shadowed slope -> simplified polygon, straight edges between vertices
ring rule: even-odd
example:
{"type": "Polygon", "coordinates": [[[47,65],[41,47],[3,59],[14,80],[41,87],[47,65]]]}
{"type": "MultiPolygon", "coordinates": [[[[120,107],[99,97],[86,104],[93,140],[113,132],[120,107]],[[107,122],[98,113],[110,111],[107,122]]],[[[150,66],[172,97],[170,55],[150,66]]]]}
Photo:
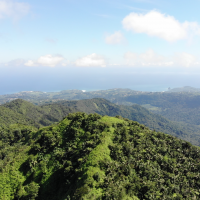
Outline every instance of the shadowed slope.
{"type": "Polygon", "coordinates": [[[0,162],[0,178],[1,182],[0,199],[27,199],[50,200],[79,199],[88,200],[97,199],[102,200],[106,199],[135,200],[142,199],[146,200],[165,199],[199,199],[199,186],[200,154],[199,149],[186,142],[169,135],[149,130],[148,128],[136,122],[118,117],[101,116],[97,114],[74,113],[76,114],[70,114],[63,120],[59,124],[43,128],[36,132],[30,133],[30,138],[27,144],[31,144],[30,148],[26,146],[21,146],[20,151],[16,155],[12,157],[12,163],[5,159],[0,162]]]}

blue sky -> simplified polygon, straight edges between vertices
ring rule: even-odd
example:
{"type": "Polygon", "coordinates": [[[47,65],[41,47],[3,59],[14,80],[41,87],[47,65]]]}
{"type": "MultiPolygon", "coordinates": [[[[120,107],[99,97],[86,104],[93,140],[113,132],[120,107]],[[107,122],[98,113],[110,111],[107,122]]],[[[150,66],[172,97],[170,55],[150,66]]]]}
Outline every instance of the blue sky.
{"type": "Polygon", "coordinates": [[[144,88],[145,86],[149,88],[162,88],[188,85],[196,87],[200,87],[199,77],[200,73],[200,14],[199,10],[200,4],[199,0],[186,1],[156,0],[67,0],[0,0],[0,94],[8,93],[26,90],[32,90],[53,91],[65,89],[105,89],[119,87],[128,87],[134,89],[144,88]]]}

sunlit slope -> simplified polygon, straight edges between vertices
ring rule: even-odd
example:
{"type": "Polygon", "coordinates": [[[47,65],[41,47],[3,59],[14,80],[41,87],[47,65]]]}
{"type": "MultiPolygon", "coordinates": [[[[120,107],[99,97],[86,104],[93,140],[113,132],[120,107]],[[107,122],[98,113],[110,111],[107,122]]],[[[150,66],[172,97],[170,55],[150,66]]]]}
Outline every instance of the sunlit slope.
{"type": "Polygon", "coordinates": [[[0,103],[2,104],[13,100],[19,98],[32,102],[38,105],[49,103],[62,100],[78,100],[82,99],[103,98],[108,100],[119,105],[131,105],[135,103],[146,107],[151,111],[161,115],[169,119],[169,120],[181,122],[190,124],[192,125],[200,125],[200,94],[199,89],[188,87],[183,87],[170,90],[167,92],[146,92],[136,91],[128,89],[114,89],[84,92],[81,90],[66,90],[59,92],[43,93],[45,92],[22,92],[14,94],[0,95],[0,103]]]}
{"type": "Polygon", "coordinates": [[[152,131],[136,122],[118,117],[101,116],[96,114],[75,113],[69,115],[57,125],[55,125],[43,128],[36,132],[29,133],[29,138],[24,145],[24,148],[28,143],[30,147],[20,151],[13,157],[13,161],[8,163],[6,169],[3,162],[9,158],[1,159],[0,179],[3,177],[6,181],[1,185],[0,196],[1,199],[39,199],[43,200],[85,199],[153,199],[199,199],[199,195],[200,181],[199,183],[200,157],[199,148],[193,146],[189,143],[175,138],[169,135],[152,131]],[[17,156],[22,158],[18,160],[17,156]]]}
{"type": "Polygon", "coordinates": [[[136,121],[147,126],[148,127],[153,130],[160,131],[165,133],[170,134],[175,136],[193,143],[193,144],[198,145],[199,145],[200,137],[200,128],[197,126],[190,126],[187,124],[175,122],[171,121],[160,115],[151,112],[145,108],[139,105],[135,104],[131,106],[118,105],[114,104],[109,101],[105,99],[97,98],[93,99],[91,99],[72,101],[62,101],[55,103],[51,104],[54,105],[58,105],[71,108],[72,110],[76,109],[82,112],[91,113],[97,113],[102,115],[115,116],[119,115],[125,118],[136,121]]]}
{"type": "Polygon", "coordinates": [[[47,126],[58,122],[70,113],[78,112],[78,111],[87,113],[88,114],[93,113],[97,113],[102,115],[115,116],[119,115],[126,118],[136,121],[145,125],[149,127],[150,129],[167,133],[188,141],[195,145],[199,145],[200,139],[200,127],[191,127],[186,124],[179,123],[175,123],[159,115],[152,113],[146,109],[138,105],[127,106],[119,105],[114,104],[104,99],[96,98],[92,99],[73,101],[60,101],[55,103],[47,104],[41,106],[37,106],[29,102],[19,99],[13,101],[9,103],[4,104],[0,106],[0,126],[7,127],[10,125],[15,123],[29,125],[39,128],[40,127],[47,126]]]}
{"type": "Polygon", "coordinates": [[[72,112],[74,112],[78,111],[77,109],[73,109],[73,110],[67,107],[64,107],[60,105],[48,106],[37,106],[31,103],[21,99],[17,99],[13,101],[0,106],[0,126],[3,127],[7,127],[12,124],[16,124],[16,123],[34,126],[37,127],[47,126],[59,121],[63,119],[63,117],[72,112]]]}

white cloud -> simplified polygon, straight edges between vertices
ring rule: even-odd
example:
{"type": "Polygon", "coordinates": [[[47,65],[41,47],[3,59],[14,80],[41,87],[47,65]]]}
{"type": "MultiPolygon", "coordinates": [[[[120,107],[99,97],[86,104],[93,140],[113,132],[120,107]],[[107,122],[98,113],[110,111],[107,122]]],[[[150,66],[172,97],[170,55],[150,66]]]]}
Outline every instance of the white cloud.
{"type": "Polygon", "coordinates": [[[140,66],[151,66],[170,67],[168,66],[177,67],[195,67],[200,65],[200,60],[195,56],[191,54],[183,52],[182,53],[178,53],[168,57],[157,54],[152,50],[149,50],[145,52],[140,54],[139,54],[131,52],[127,52],[124,56],[127,65],[139,67],[140,66]]]}
{"type": "Polygon", "coordinates": [[[97,66],[106,67],[106,63],[104,58],[103,57],[98,55],[95,53],[92,54],[84,57],[83,57],[77,60],[76,60],[74,64],[77,66],[88,67],[93,67],[97,66]]]}
{"type": "Polygon", "coordinates": [[[12,18],[15,20],[16,20],[27,14],[28,14],[28,13],[30,9],[30,5],[28,3],[18,2],[17,2],[13,0],[0,0],[0,19],[7,18],[7,17],[12,18]]]}
{"type": "Polygon", "coordinates": [[[196,57],[193,55],[183,52],[181,53],[179,53],[173,56],[173,58],[177,64],[182,66],[187,67],[198,65],[199,63],[196,57]]]}
{"type": "Polygon", "coordinates": [[[131,52],[127,52],[126,54],[125,52],[124,58],[128,60],[135,60],[136,62],[138,55],[135,53],[131,52]]]}
{"type": "Polygon", "coordinates": [[[57,65],[61,64],[62,66],[66,66],[67,64],[67,63],[63,61],[65,60],[64,57],[60,56],[46,55],[45,56],[41,56],[38,60],[34,61],[33,60],[29,60],[23,65],[28,66],[42,66],[55,67],[57,65]]]}
{"type": "Polygon", "coordinates": [[[23,65],[28,66],[37,66],[37,63],[31,60],[29,60],[23,65]]]}
{"type": "Polygon", "coordinates": [[[121,32],[120,31],[116,31],[114,34],[106,36],[105,40],[107,44],[119,44],[125,40],[121,32]]]}
{"type": "Polygon", "coordinates": [[[144,53],[140,54],[140,59],[144,61],[146,63],[152,63],[150,62],[158,63],[163,61],[164,59],[164,57],[155,53],[154,51],[150,49],[151,50],[149,50],[144,53]]]}
{"type": "Polygon", "coordinates": [[[132,13],[125,17],[122,22],[123,26],[126,30],[128,30],[132,31],[136,33],[144,33],[151,36],[155,36],[161,38],[170,42],[172,42],[190,37],[195,34],[200,34],[200,26],[195,22],[187,22],[181,23],[172,16],[163,14],[157,11],[151,11],[146,14],[144,14],[132,13]]]}
{"type": "Polygon", "coordinates": [[[152,50],[151,49],[143,53],[139,54],[131,52],[127,52],[124,56],[128,65],[146,66],[168,66],[173,65],[173,62],[168,60],[163,56],[157,54],[152,50]]]}

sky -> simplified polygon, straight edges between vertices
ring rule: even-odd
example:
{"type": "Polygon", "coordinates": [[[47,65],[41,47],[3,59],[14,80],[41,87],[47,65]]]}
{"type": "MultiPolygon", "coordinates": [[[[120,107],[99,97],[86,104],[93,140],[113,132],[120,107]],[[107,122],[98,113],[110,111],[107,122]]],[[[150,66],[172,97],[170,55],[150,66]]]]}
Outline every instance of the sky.
{"type": "Polygon", "coordinates": [[[200,14],[199,10],[200,0],[183,1],[161,0],[49,0],[0,0],[0,94],[12,93],[22,91],[57,91],[69,89],[94,90],[116,88],[128,88],[137,90],[156,91],[165,90],[169,87],[179,87],[187,85],[200,88],[200,14]]]}

